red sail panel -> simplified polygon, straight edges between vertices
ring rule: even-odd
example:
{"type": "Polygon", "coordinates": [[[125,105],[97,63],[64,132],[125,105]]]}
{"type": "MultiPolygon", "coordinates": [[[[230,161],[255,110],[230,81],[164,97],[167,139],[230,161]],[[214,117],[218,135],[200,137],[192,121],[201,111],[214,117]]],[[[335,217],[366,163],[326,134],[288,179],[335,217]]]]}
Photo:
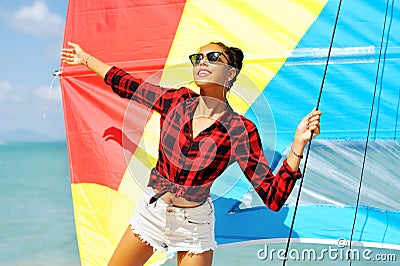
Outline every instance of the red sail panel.
{"type": "MultiPolygon", "coordinates": [[[[145,78],[157,71],[163,69],[185,4],[184,0],[152,0],[118,0],[89,0],[85,1],[69,0],[64,41],[65,48],[67,41],[77,42],[87,52],[103,61],[112,65],[118,65],[140,77],[145,78]]],[[[129,101],[121,98],[112,92],[98,76],[81,66],[76,67],[62,65],[63,73],[61,79],[66,126],[67,139],[72,183],[94,183],[117,189],[127,165],[121,145],[118,141],[108,140],[104,137],[104,133],[111,133],[117,139],[118,132],[123,128],[134,128],[136,132],[131,136],[133,143],[138,143],[150,111],[138,105],[134,118],[127,123],[133,125],[123,125],[124,115],[129,101]]]]}

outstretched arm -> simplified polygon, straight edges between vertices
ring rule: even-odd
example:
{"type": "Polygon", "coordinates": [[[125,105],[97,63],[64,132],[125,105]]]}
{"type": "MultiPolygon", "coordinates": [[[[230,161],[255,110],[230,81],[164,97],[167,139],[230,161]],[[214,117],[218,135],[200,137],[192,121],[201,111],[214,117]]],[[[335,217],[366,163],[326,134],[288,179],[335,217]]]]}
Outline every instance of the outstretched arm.
{"type": "Polygon", "coordinates": [[[152,84],[141,79],[132,76],[123,70],[117,67],[109,65],[92,56],[86,52],[76,43],[68,42],[69,48],[63,48],[61,54],[61,61],[69,65],[83,65],[90,69],[104,79],[105,83],[111,87],[113,91],[121,97],[133,100],[159,113],[164,116],[177,104],[182,101],[179,99],[192,97],[193,92],[188,89],[181,89],[177,91],[176,89],[171,89],[152,84]]]}
{"type": "Polygon", "coordinates": [[[68,45],[70,45],[70,48],[63,48],[61,54],[61,61],[69,65],[84,65],[91,70],[104,79],[106,74],[111,68],[111,66],[103,62],[87,53],[77,44],[68,41],[68,45]]]}
{"type": "Polygon", "coordinates": [[[299,166],[303,151],[306,144],[309,140],[313,131],[313,138],[320,133],[319,124],[321,112],[314,110],[301,120],[297,128],[292,145],[292,150],[289,154],[287,159],[284,160],[282,165],[275,176],[269,166],[262,149],[261,140],[256,127],[253,123],[248,120],[244,120],[246,129],[243,136],[240,137],[235,149],[236,160],[250,182],[267,207],[277,212],[283,205],[289,196],[297,180],[302,176],[299,170],[299,166]]]}

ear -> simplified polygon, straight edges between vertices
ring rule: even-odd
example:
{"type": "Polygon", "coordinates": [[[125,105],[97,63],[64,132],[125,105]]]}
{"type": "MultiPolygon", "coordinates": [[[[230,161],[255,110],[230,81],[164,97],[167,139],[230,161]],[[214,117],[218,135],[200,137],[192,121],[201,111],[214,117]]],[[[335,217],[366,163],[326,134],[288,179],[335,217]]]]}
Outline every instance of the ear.
{"type": "Polygon", "coordinates": [[[238,70],[234,67],[230,67],[228,75],[228,80],[231,81],[235,78],[237,71],[238,70]]]}

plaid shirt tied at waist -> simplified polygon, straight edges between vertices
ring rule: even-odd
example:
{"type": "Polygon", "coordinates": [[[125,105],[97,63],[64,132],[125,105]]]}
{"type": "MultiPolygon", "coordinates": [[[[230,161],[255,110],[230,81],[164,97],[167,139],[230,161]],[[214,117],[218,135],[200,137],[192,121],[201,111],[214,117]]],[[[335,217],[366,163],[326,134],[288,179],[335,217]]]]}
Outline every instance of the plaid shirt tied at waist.
{"type": "Polygon", "coordinates": [[[272,172],[268,164],[263,151],[260,137],[256,127],[250,120],[238,114],[226,102],[226,110],[211,126],[203,130],[195,137],[192,133],[192,119],[200,98],[198,94],[185,87],[178,89],[170,89],[148,83],[133,77],[118,67],[112,67],[105,76],[105,82],[112,87],[113,91],[123,98],[128,98],[141,104],[160,114],[160,139],[156,166],[151,171],[148,186],[159,191],[154,197],[153,201],[168,192],[175,193],[175,197],[181,197],[194,202],[204,202],[209,196],[211,186],[214,180],[223,173],[226,168],[233,163],[237,163],[267,207],[273,210],[279,210],[285,202],[293,188],[297,179],[302,178],[299,170],[293,171],[285,159],[275,176],[272,172]]]}

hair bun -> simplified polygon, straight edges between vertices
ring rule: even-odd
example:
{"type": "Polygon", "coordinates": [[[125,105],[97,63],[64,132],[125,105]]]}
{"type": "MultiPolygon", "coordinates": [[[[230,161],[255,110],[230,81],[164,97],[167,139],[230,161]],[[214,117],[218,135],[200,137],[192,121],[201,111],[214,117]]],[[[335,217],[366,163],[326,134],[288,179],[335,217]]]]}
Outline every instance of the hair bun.
{"type": "Polygon", "coordinates": [[[232,65],[240,71],[241,70],[243,65],[243,61],[244,55],[241,49],[236,47],[230,47],[227,49],[227,53],[229,54],[232,61],[232,65]]]}

